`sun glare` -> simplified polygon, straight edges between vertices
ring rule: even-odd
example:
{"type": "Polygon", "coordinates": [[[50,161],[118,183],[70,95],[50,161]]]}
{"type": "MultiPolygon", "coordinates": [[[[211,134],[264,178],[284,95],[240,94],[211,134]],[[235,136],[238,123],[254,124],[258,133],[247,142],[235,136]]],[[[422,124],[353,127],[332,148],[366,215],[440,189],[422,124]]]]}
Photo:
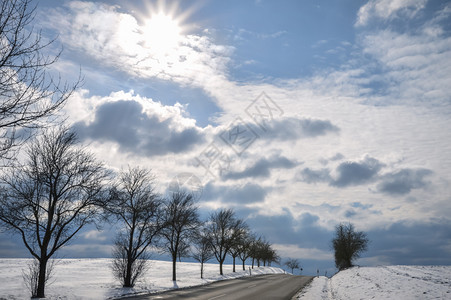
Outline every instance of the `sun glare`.
{"type": "Polygon", "coordinates": [[[177,21],[172,18],[171,16],[160,13],[152,16],[145,24],[144,31],[145,45],[153,51],[160,53],[165,53],[169,52],[177,46],[181,39],[181,29],[177,21]]]}

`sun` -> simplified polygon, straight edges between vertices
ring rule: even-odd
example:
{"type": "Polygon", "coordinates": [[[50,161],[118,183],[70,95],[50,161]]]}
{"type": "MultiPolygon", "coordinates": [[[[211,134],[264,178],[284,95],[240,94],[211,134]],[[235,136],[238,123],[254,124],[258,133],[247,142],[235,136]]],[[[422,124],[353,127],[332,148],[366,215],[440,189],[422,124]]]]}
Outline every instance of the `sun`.
{"type": "Polygon", "coordinates": [[[143,30],[143,34],[145,46],[150,48],[154,52],[158,53],[163,54],[170,52],[177,47],[181,40],[181,28],[176,20],[169,15],[160,12],[152,16],[145,22],[143,30]]]}

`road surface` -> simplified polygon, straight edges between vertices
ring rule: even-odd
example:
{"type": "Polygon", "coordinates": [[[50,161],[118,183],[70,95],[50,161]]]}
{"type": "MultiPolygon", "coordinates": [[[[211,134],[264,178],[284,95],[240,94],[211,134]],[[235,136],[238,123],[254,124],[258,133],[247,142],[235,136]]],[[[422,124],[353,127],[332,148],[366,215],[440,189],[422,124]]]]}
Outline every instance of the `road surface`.
{"type": "Polygon", "coordinates": [[[303,287],[311,281],[313,277],[307,276],[297,276],[282,274],[273,274],[269,275],[263,275],[250,277],[246,277],[230,280],[221,281],[212,283],[212,284],[185,289],[175,290],[157,294],[142,296],[129,297],[124,299],[144,300],[157,299],[185,299],[232,300],[244,299],[248,300],[275,299],[290,299],[303,287]]]}

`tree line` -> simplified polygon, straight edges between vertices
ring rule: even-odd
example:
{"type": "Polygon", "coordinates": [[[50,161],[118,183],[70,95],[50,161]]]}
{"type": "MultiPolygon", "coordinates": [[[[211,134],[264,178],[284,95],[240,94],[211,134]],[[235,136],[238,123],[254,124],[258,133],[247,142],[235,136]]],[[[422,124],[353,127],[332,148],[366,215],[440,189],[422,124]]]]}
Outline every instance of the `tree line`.
{"type": "Polygon", "coordinates": [[[173,269],[172,280],[177,280],[176,263],[183,257],[191,257],[201,263],[201,277],[203,277],[203,264],[214,257],[219,262],[219,273],[223,276],[223,263],[229,254],[233,259],[233,271],[236,272],[235,259],[240,258],[244,267],[246,259],[252,259],[252,263],[268,265],[280,258],[267,240],[252,233],[249,226],[230,209],[220,209],[211,213],[207,220],[200,220],[198,207],[194,195],[186,190],[173,191],[164,197],[156,192],[156,181],[150,170],[140,167],[128,167],[115,176],[85,148],[78,143],[75,133],[65,126],[45,130],[26,147],[26,158],[20,164],[16,164],[1,176],[0,203],[0,225],[4,228],[20,235],[25,246],[37,262],[33,264],[29,278],[33,296],[44,297],[45,284],[49,277],[48,263],[58,250],[67,244],[88,224],[100,224],[106,221],[114,224],[118,229],[114,240],[112,269],[115,276],[126,287],[132,287],[146,271],[150,248],[155,247],[171,256],[173,269]]]}
{"type": "Polygon", "coordinates": [[[126,286],[133,286],[138,278],[145,272],[150,247],[155,246],[169,254],[173,262],[173,280],[176,280],[176,262],[182,257],[192,257],[201,263],[203,273],[203,263],[215,257],[219,264],[220,275],[227,255],[233,256],[234,268],[236,258],[240,258],[243,262],[252,257],[252,265],[269,264],[279,258],[266,239],[252,234],[248,226],[231,210],[223,209],[212,213],[207,220],[200,220],[194,195],[186,191],[175,191],[165,198],[155,192],[155,179],[149,170],[142,168],[128,168],[115,176],[85,148],[78,143],[75,133],[65,126],[59,115],[67,100],[82,83],[80,78],[71,86],[49,72],[50,68],[59,58],[61,51],[54,55],[48,55],[55,40],[45,40],[33,26],[36,8],[32,0],[5,0],[0,3],[0,149],[0,227],[19,235],[25,247],[34,259],[25,277],[34,297],[44,297],[46,283],[52,268],[52,259],[56,252],[66,245],[88,224],[100,224],[106,221],[115,223],[119,229],[115,237],[113,251],[113,273],[126,286]],[[17,159],[19,153],[24,157],[17,159]]]}

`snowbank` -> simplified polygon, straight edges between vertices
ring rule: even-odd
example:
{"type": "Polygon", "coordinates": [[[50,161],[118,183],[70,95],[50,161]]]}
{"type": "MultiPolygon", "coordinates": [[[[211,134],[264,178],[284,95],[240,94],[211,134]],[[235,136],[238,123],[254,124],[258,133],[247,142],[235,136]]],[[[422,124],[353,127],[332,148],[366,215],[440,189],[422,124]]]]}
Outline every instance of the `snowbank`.
{"type": "MultiPolygon", "coordinates": [[[[219,264],[204,264],[204,279],[200,279],[200,263],[177,263],[177,275],[178,279],[175,285],[172,280],[172,262],[150,260],[150,267],[145,278],[133,288],[124,288],[114,279],[110,267],[111,259],[61,259],[55,267],[55,272],[50,284],[46,290],[47,299],[100,299],[115,298],[126,295],[156,292],[181,287],[185,287],[206,284],[214,281],[249,276],[248,265],[245,270],[233,273],[231,265],[224,265],[224,276],[219,276],[219,264]]],[[[27,269],[27,263],[31,260],[23,259],[0,259],[0,299],[29,299],[29,292],[26,288],[22,276],[23,270],[27,269]]],[[[283,269],[272,267],[262,267],[252,269],[252,276],[271,273],[284,273],[283,269]]],[[[242,270],[241,265],[237,266],[237,270],[242,270]]]]}
{"type": "Polygon", "coordinates": [[[311,300],[320,299],[324,300],[343,299],[437,299],[451,299],[451,266],[386,266],[382,267],[357,267],[343,271],[338,273],[330,279],[322,276],[315,278],[309,286],[304,289],[298,299],[307,299],[311,300]]]}

